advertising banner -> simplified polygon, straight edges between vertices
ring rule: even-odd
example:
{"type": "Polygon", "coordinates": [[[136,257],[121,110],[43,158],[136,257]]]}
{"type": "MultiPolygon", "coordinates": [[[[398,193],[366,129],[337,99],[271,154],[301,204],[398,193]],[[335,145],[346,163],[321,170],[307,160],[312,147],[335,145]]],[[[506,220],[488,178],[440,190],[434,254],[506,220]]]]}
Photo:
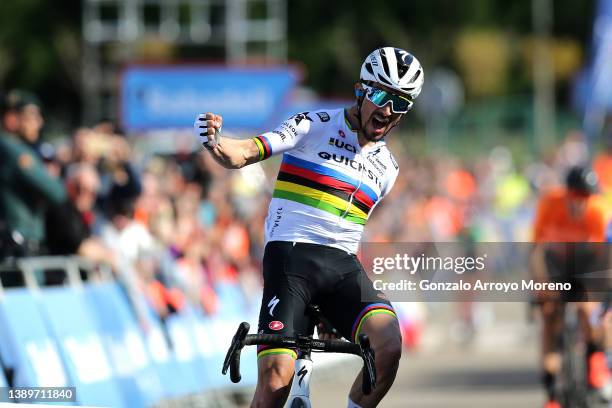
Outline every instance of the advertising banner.
{"type": "Polygon", "coordinates": [[[289,67],[234,67],[195,65],[142,66],[130,66],[124,72],[121,85],[121,116],[123,126],[129,131],[139,131],[169,128],[191,128],[196,114],[204,112],[214,112],[224,116],[224,127],[232,130],[261,129],[268,125],[285,103],[297,81],[297,73],[289,67]]]}

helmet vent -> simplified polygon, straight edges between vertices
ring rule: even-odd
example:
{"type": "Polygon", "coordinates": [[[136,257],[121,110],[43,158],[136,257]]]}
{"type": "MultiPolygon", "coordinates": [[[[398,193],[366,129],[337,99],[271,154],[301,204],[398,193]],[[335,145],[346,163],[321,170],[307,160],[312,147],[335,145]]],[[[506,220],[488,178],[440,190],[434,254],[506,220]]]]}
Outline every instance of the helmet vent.
{"type": "Polygon", "coordinates": [[[393,84],[385,78],[379,74],[377,74],[377,76],[380,82],[384,83],[392,87],[393,87],[393,84]]]}
{"type": "Polygon", "coordinates": [[[400,78],[404,76],[405,75],[409,68],[407,65],[405,65],[400,62],[398,62],[397,70],[400,78]]]}
{"type": "Polygon", "coordinates": [[[394,48],[397,65],[398,73],[400,77],[404,76],[410,67],[414,59],[412,55],[402,50],[394,48]]]}
{"type": "Polygon", "coordinates": [[[421,70],[418,70],[412,78],[407,82],[412,83],[415,81],[419,78],[421,74],[421,70]]]}
{"type": "Polygon", "coordinates": [[[385,74],[389,77],[391,77],[390,71],[387,59],[385,56],[384,51],[381,50],[381,54],[382,58],[381,59],[383,67],[385,74]]]}
{"type": "Polygon", "coordinates": [[[373,68],[372,70],[372,65],[370,63],[366,63],[365,66],[366,70],[372,75],[374,75],[373,68]]]}

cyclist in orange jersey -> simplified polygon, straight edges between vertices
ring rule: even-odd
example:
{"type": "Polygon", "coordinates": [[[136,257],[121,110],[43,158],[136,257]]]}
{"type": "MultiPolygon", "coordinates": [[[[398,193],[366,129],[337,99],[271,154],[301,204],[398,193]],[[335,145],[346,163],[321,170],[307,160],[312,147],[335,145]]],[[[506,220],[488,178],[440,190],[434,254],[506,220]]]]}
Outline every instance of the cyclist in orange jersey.
{"type": "MultiPolygon", "coordinates": [[[[593,243],[605,242],[605,212],[596,194],[597,188],[597,177],[593,171],[582,167],[573,167],[567,174],[565,188],[553,189],[541,197],[538,204],[534,226],[534,248],[531,267],[536,279],[544,280],[557,279],[575,284],[576,274],[584,273],[593,268],[596,262],[604,257],[599,255],[601,247],[593,243]]],[[[538,303],[542,312],[543,325],[542,336],[542,357],[543,379],[548,398],[545,408],[560,408],[555,391],[555,377],[561,367],[561,356],[557,349],[557,342],[563,325],[564,301],[585,300],[576,298],[579,293],[574,292],[567,294],[538,294],[538,303]]],[[[601,333],[595,325],[592,316],[597,313],[601,302],[588,302],[582,301],[578,305],[583,330],[587,341],[588,382],[592,389],[603,390],[610,386],[610,376],[601,342],[601,333]]]]}

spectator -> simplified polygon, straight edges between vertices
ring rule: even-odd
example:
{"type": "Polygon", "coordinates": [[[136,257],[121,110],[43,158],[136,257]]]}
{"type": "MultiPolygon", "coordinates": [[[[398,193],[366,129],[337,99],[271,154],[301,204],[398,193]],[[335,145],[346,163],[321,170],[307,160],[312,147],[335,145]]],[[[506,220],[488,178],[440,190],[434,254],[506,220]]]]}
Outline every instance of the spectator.
{"type": "Polygon", "coordinates": [[[0,256],[14,256],[37,255],[42,251],[41,245],[45,237],[44,222],[44,213],[49,204],[61,204],[66,197],[61,181],[48,173],[34,146],[38,142],[44,121],[40,109],[40,104],[35,96],[22,91],[10,91],[0,102],[0,115],[3,132],[0,136],[0,205],[0,256]]]}
{"type": "Polygon", "coordinates": [[[97,164],[102,183],[101,196],[101,203],[108,211],[108,207],[113,205],[113,202],[122,201],[135,201],[141,193],[142,189],[140,178],[138,173],[130,161],[131,159],[131,150],[125,138],[119,135],[113,135],[97,134],[105,141],[104,148],[97,164]]]}
{"type": "Polygon", "coordinates": [[[77,254],[98,262],[106,262],[115,267],[115,255],[99,238],[92,236],[92,231],[96,218],[94,207],[96,200],[96,195],[100,185],[99,177],[95,168],[91,164],[83,163],[77,163],[68,168],[65,184],[69,199],[61,204],[50,206],[46,219],[47,247],[51,255],[70,255],[77,254]]]}
{"type": "Polygon", "coordinates": [[[150,263],[145,259],[150,255],[153,243],[151,236],[145,228],[133,220],[134,210],[134,199],[111,194],[111,199],[107,208],[108,219],[103,223],[100,233],[103,243],[113,250],[117,257],[117,267],[115,271],[118,279],[122,284],[134,310],[136,316],[143,328],[148,327],[148,313],[145,301],[146,295],[146,286],[143,280],[151,271],[150,263]]]}

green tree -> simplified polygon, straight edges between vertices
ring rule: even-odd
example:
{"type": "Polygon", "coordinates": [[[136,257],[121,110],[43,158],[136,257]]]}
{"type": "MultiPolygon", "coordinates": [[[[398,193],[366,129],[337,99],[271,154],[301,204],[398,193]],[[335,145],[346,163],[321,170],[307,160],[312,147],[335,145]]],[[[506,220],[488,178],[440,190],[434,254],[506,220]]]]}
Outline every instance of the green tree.
{"type": "Polygon", "coordinates": [[[81,5],[80,0],[8,0],[0,2],[0,89],[25,88],[38,93],[47,109],[73,121],[78,118],[80,73],[80,27],[81,5]]]}

